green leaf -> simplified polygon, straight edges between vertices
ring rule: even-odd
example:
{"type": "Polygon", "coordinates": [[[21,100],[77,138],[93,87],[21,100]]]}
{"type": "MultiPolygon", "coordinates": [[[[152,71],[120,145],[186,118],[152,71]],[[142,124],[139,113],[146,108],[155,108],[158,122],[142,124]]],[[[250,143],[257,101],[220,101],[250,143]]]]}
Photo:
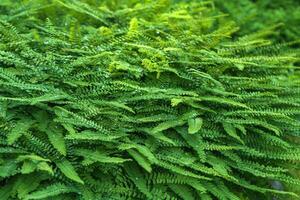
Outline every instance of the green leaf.
{"type": "Polygon", "coordinates": [[[183,102],[183,99],[173,98],[172,100],[171,98],[171,103],[172,107],[174,107],[178,105],[183,102]]]}
{"type": "Polygon", "coordinates": [[[40,161],[51,162],[51,160],[44,158],[41,157],[37,155],[31,154],[33,155],[24,155],[18,156],[17,160],[20,161],[27,160],[36,161],[40,161]]]}
{"type": "Polygon", "coordinates": [[[44,162],[41,162],[37,164],[37,169],[39,170],[48,172],[50,175],[54,175],[54,172],[52,168],[48,163],[44,162]]]}
{"type": "Polygon", "coordinates": [[[74,134],[70,134],[65,137],[65,139],[70,140],[74,140],[78,141],[85,140],[105,141],[113,141],[123,136],[115,135],[107,135],[100,132],[96,132],[87,130],[86,131],[82,131],[81,133],[74,134]]]}
{"type": "Polygon", "coordinates": [[[152,169],[150,161],[145,157],[141,154],[135,150],[133,149],[128,149],[127,152],[128,152],[130,156],[132,156],[137,163],[148,172],[151,173],[152,169]]]}
{"type": "Polygon", "coordinates": [[[15,184],[15,188],[13,189],[16,189],[18,194],[18,198],[21,199],[25,199],[25,198],[29,193],[33,191],[39,186],[41,181],[42,181],[43,177],[41,174],[35,173],[32,174],[19,176],[15,184]]]}
{"type": "Polygon", "coordinates": [[[186,123],[184,120],[177,119],[179,120],[175,120],[163,122],[158,125],[154,128],[153,127],[152,131],[154,134],[168,129],[171,128],[178,126],[180,126],[186,123]]]}
{"type": "Polygon", "coordinates": [[[12,198],[8,198],[14,193],[13,189],[14,185],[13,183],[15,182],[10,181],[3,186],[1,186],[0,192],[1,200],[9,200],[12,198]]]}
{"type": "Polygon", "coordinates": [[[202,118],[197,118],[193,119],[189,119],[188,121],[188,125],[189,127],[188,129],[188,133],[192,134],[196,133],[201,129],[203,122],[202,118]]]}
{"type": "Polygon", "coordinates": [[[64,159],[63,160],[55,162],[57,166],[65,176],[72,180],[81,184],[85,184],[84,183],[79,176],[72,165],[68,160],[64,159]]]}
{"type": "Polygon", "coordinates": [[[131,148],[137,149],[139,153],[146,157],[147,159],[153,163],[157,162],[157,160],[155,156],[148,147],[144,146],[145,145],[140,145],[133,143],[129,144],[123,144],[119,146],[119,149],[124,150],[133,149],[131,148]]]}
{"type": "Polygon", "coordinates": [[[231,105],[229,106],[240,107],[250,109],[248,106],[242,103],[232,100],[228,98],[224,98],[213,96],[209,96],[207,97],[201,97],[200,100],[212,102],[222,104],[231,105]]]}
{"type": "Polygon", "coordinates": [[[31,101],[31,105],[34,105],[41,102],[49,102],[53,101],[60,100],[68,98],[68,96],[64,94],[45,94],[45,95],[38,97],[32,98],[31,101]]]}
{"type": "Polygon", "coordinates": [[[232,125],[228,123],[223,123],[224,130],[228,133],[227,134],[236,139],[243,144],[244,144],[244,142],[237,133],[236,130],[236,128],[232,125]]]}
{"type": "Polygon", "coordinates": [[[146,195],[147,199],[152,199],[152,195],[147,185],[147,181],[144,176],[144,174],[135,163],[128,163],[125,165],[125,169],[128,175],[131,180],[135,185],[138,189],[140,191],[144,194],[146,195]]]}
{"type": "Polygon", "coordinates": [[[197,153],[201,161],[204,161],[206,158],[206,154],[204,150],[205,145],[202,138],[198,135],[200,134],[188,134],[186,130],[182,127],[178,128],[176,128],[176,131],[181,135],[191,148],[195,150],[197,153]]]}
{"type": "Polygon", "coordinates": [[[188,170],[188,169],[177,165],[171,164],[167,162],[161,160],[158,164],[157,162],[158,165],[175,173],[178,174],[194,178],[205,180],[211,180],[210,178],[203,176],[197,174],[188,170]]]}
{"type": "Polygon", "coordinates": [[[24,174],[28,174],[34,172],[36,168],[36,164],[30,161],[24,161],[24,162],[21,169],[21,173],[24,174]]]}
{"type": "Polygon", "coordinates": [[[150,133],[150,135],[157,139],[161,140],[161,141],[169,143],[173,145],[175,145],[175,142],[171,139],[167,137],[161,132],[156,132],[158,133],[150,133]]]}
{"type": "Polygon", "coordinates": [[[30,120],[24,120],[26,119],[18,121],[16,125],[10,132],[7,136],[7,141],[10,145],[16,142],[22,135],[23,134],[28,131],[28,130],[32,125],[34,122],[30,120]]]}
{"type": "Polygon", "coordinates": [[[62,154],[62,155],[66,156],[67,152],[66,151],[66,147],[64,139],[64,136],[61,129],[57,128],[53,126],[50,126],[46,131],[48,137],[50,142],[56,150],[62,154]]]}
{"type": "Polygon", "coordinates": [[[26,196],[25,200],[43,199],[57,196],[58,195],[66,193],[71,193],[76,191],[74,188],[60,183],[56,183],[56,184],[51,185],[43,189],[32,193],[26,196]]]}
{"type": "Polygon", "coordinates": [[[77,149],[73,152],[77,155],[82,156],[86,159],[87,159],[87,163],[84,159],[83,163],[84,165],[91,164],[95,162],[108,163],[122,163],[127,161],[131,161],[131,159],[125,159],[117,157],[115,157],[107,155],[107,153],[99,151],[90,150],[86,149],[77,149]]]}
{"type": "Polygon", "coordinates": [[[8,104],[6,100],[2,100],[4,101],[0,101],[0,117],[5,118],[7,114],[7,108],[8,104]]]}
{"type": "Polygon", "coordinates": [[[0,177],[4,178],[7,177],[14,175],[17,171],[17,167],[18,167],[15,161],[9,160],[11,161],[8,161],[5,163],[1,165],[0,166],[0,177]]]}
{"type": "Polygon", "coordinates": [[[184,200],[194,200],[195,198],[193,194],[192,190],[190,190],[190,188],[184,185],[174,184],[169,184],[170,189],[184,200]]]}

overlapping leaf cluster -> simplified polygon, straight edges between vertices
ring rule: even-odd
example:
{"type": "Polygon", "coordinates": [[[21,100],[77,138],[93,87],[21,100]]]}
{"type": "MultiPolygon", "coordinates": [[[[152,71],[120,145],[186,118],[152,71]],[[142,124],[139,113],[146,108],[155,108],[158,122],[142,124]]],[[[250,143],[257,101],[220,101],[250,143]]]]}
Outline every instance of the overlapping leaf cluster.
{"type": "Polygon", "coordinates": [[[293,163],[300,161],[299,136],[300,93],[299,80],[294,74],[297,54],[286,50],[288,46],[272,44],[266,37],[274,31],[270,29],[234,39],[230,36],[239,30],[236,25],[217,11],[211,2],[199,1],[184,3],[175,3],[167,0],[149,1],[109,0],[105,1],[89,0],[82,1],[42,0],[12,1],[7,0],[0,4],[0,164],[0,199],[81,199],[86,200],[93,199],[219,199],[223,200],[254,199],[267,199],[276,196],[286,199],[297,195],[287,189],[289,185],[299,187],[300,181],[287,171],[293,163]],[[280,190],[271,186],[276,181],[285,184],[280,190]]]}

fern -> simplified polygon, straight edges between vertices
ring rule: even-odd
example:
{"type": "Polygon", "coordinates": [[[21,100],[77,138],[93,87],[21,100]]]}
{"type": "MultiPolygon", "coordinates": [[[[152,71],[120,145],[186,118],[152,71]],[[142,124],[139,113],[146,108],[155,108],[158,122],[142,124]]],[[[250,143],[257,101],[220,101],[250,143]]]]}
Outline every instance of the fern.
{"type": "MultiPolygon", "coordinates": [[[[300,151],[299,144],[300,118],[299,50],[294,28],[289,27],[277,37],[273,34],[280,26],[250,26],[248,15],[257,13],[265,0],[255,3],[249,0],[240,1],[250,7],[240,8],[236,1],[157,0],[153,1],[119,0],[41,0],[13,1],[0,1],[0,199],[64,199],[101,200],[143,199],[155,200],[206,199],[235,200],[258,199],[296,199],[300,182],[296,175],[299,169],[300,151]],[[236,8],[243,9],[248,13],[235,13],[236,8]],[[282,43],[285,36],[294,41],[282,43]],[[274,188],[275,183],[281,184],[282,188],[274,188]],[[229,12],[229,17],[221,12],[229,12]]],[[[265,14],[260,23],[267,19],[265,14]]],[[[291,21],[296,24],[294,15],[291,21]]],[[[295,7],[293,15],[298,14],[295,7]]],[[[272,4],[263,4],[264,8],[272,4]]]]}
{"type": "Polygon", "coordinates": [[[57,183],[53,185],[51,185],[49,186],[44,189],[37,192],[34,192],[30,194],[25,197],[26,200],[35,199],[44,199],[49,197],[58,196],[56,195],[67,193],[77,191],[72,188],[72,187],[57,183]]]}
{"type": "Polygon", "coordinates": [[[84,183],[81,179],[78,174],[75,170],[73,166],[68,160],[64,159],[65,160],[58,161],[55,163],[57,166],[65,176],[74,181],[82,184],[84,183]]]}

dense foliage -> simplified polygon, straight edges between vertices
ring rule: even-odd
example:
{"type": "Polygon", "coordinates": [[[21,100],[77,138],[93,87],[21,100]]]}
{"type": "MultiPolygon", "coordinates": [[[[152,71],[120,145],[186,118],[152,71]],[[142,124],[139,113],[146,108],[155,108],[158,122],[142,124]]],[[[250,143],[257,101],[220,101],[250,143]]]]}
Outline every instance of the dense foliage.
{"type": "Polygon", "coordinates": [[[225,13],[227,13],[240,27],[239,35],[247,34],[256,31],[274,26],[277,27],[278,31],[274,32],[272,36],[274,38],[278,41],[283,41],[290,42],[294,40],[299,40],[300,18],[300,0],[255,0],[234,0],[226,1],[226,3],[222,0],[215,0],[216,6],[225,13]]]}
{"type": "Polygon", "coordinates": [[[289,43],[273,44],[268,38],[275,30],[268,28],[242,36],[236,24],[216,9],[213,3],[204,1],[173,2],[166,0],[149,1],[127,0],[27,0],[19,1],[3,0],[0,4],[0,194],[1,200],[12,199],[71,199],[93,200],[150,199],[253,200],[279,198],[299,198],[290,188],[300,187],[300,181],[290,173],[290,169],[300,160],[299,132],[300,128],[300,81],[296,71],[298,59],[296,50],[290,50],[289,43]]]}

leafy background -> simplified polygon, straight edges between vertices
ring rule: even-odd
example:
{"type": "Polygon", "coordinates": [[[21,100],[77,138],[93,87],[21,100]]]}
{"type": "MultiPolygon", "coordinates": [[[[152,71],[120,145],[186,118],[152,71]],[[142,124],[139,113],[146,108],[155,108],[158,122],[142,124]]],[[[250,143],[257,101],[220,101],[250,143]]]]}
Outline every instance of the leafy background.
{"type": "Polygon", "coordinates": [[[299,20],[298,1],[176,1],[129,1],[123,0],[103,1],[91,0],[79,1],[35,0],[13,1],[1,1],[0,32],[1,123],[0,132],[0,196],[4,199],[249,199],[298,199],[295,195],[300,183],[290,172],[297,174],[300,151],[299,146],[299,72],[296,68],[299,64],[298,34],[299,20]]]}

